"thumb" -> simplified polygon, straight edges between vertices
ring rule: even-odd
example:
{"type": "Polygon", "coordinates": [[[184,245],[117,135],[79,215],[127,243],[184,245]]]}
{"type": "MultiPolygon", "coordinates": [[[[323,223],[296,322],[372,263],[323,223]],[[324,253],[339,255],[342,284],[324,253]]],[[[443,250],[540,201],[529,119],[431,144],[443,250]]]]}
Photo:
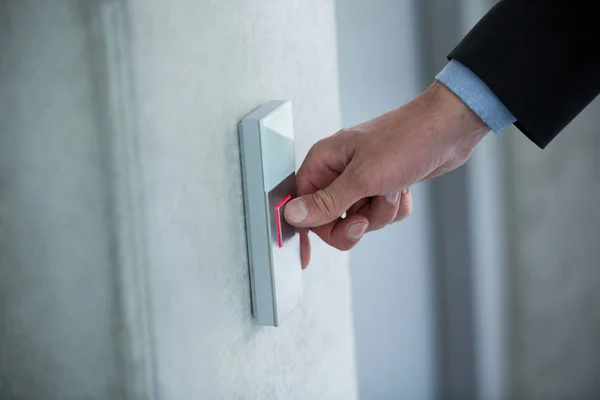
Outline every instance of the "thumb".
{"type": "Polygon", "coordinates": [[[286,221],[292,225],[299,227],[317,227],[328,223],[338,218],[356,202],[362,198],[364,191],[360,189],[359,185],[351,179],[347,168],[343,173],[328,186],[313,193],[301,196],[289,202],[285,207],[284,214],[286,221]]]}

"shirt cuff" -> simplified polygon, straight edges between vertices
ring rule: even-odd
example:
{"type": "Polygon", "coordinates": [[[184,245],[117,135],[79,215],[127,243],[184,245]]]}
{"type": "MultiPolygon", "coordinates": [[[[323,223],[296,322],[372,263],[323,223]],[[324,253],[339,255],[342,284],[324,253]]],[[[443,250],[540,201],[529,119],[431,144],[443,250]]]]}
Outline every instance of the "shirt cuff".
{"type": "Polygon", "coordinates": [[[516,121],[516,119],[512,114],[481,79],[467,67],[461,63],[453,59],[442,69],[436,77],[436,80],[443,84],[456,95],[472,110],[477,114],[488,127],[496,133],[501,131],[516,121]]]}

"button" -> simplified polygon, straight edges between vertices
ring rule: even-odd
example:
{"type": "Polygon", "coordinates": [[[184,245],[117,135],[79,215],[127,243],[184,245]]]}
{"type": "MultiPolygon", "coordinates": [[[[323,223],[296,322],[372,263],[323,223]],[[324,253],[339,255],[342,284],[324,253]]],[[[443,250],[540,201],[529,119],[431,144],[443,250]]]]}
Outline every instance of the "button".
{"type": "Polygon", "coordinates": [[[282,226],[283,210],[283,206],[293,197],[290,195],[288,195],[276,205],[275,209],[277,229],[277,235],[278,247],[281,248],[283,247],[282,226]]]}

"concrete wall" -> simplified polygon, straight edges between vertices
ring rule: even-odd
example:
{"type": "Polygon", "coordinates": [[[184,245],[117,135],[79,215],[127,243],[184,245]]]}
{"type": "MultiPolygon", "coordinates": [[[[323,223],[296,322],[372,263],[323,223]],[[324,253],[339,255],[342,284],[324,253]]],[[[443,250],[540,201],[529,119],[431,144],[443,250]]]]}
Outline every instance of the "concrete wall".
{"type": "MultiPolygon", "coordinates": [[[[361,399],[433,399],[436,391],[435,341],[431,227],[429,190],[426,184],[413,187],[414,213],[407,220],[366,236],[356,248],[351,251],[351,271],[359,385],[361,399]]],[[[338,1],[337,6],[342,119],[344,126],[351,126],[398,107],[412,99],[421,89],[421,52],[417,45],[419,18],[415,1],[376,0],[371,2],[355,1],[338,1]]]]}
{"type": "Polygon", "coordinates": [[[600,122],[600,101],[595,101],[542,152],[519,133],[505,132],[511,137],[507,149],[511,192],[508,198],[509,225],[508,230],[511,249],[511,294],[512,364],[515,398],[526,399],[537,398],[552,399],[575,398],[588,399],[600,397],[600,384],[597,378],[600,367],[600,291],[600,248],[597,241],[600,236],[600,214],[598,208],[600,165],[598,155],[600,148],[598,129],[600,122]]]}
{"type": "Polygon", "coordinates": [[[222,398],[351,399],[357,396],[355,373],[348,257],[314,241],[313,264],[303,275],[305,298],[300,308],[279,328],[260,328],[252,324],[236,121],[264,101],[281,98],[294,101],[298,163],[317,139],[340,129],[334,1],[282,2],[277,0],[200,2],[192,1],[148,2],[144,0],[91,2],[67,1],[50,3],[18,0],[0,6],[2,60],[0,102],[0,287],[2,312],[0,397],[27,399],[103,399],[107,398],[216,399],[222,398]]]}
{"type": "Polygon", "coordinates": [[[110,185],[103,151],[107,144],[99,115],[101,108],[94,85],[97,81],[92,38],[89,29],[91,8],[70,2],[3,1],[0,13],[0,192],[0,399],[95,399],[119,397],[119,363],[114,340],[115,298],[113,254],[111,250],[110,185]]]}

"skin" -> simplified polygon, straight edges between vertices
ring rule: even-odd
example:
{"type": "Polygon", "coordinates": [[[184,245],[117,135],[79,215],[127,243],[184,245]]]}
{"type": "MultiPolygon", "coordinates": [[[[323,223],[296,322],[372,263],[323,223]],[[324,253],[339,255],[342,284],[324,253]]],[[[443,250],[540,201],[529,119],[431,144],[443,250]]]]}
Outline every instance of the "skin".
{"type": "Polygon", "coordinates": [[[313,145],[297,174],[297,185],[298,197],[288,203],[283,214],[287,221],[300,229],[302,267],[306,268],[310,261],[309,231],[313,232],[330,245],[340,250],[348,250],[355,246],[366,232],[374,231],[401,220],[410,215],[412,208],[412,199],[409,189],[415,183],[434,178],[457,168],[467,161],[475,147],[490,129],[457,97],[443,85],[436,82],[420,95],[406,105],[357,126],[343,130],[313,145]]]}

